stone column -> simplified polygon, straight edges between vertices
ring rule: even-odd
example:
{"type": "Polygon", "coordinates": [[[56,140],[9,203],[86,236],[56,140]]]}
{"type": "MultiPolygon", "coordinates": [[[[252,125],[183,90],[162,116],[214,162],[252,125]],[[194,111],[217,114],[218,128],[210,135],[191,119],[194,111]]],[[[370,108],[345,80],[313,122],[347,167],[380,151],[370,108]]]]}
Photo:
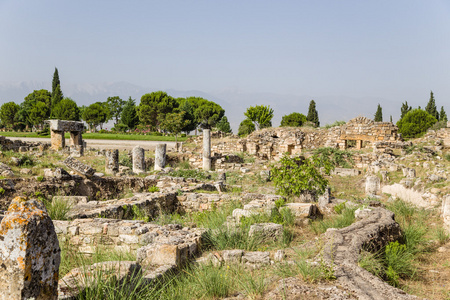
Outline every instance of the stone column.
{"type": "Polygon", "coordinates": [[[208,129],[204,129],[203,132],[203,170],[207,171],[211,170],[211,139],[210,130],[208,129]]]}
{"type": "Polygon", "coordinates": [[[64,148],[65,146],[65,144],[64,131],[57,131],[51,130],[51,148],[55,150],[59,150],[64,148]]]}
{"type": "Polygon", "coordinates": [[[27,201],[24,197],[15,197],[12,202],[6,214],[0,224],[0,299],[43,299],[56,300],[58,296],[58,283],[60,259],[60,250],[58,240],[52,220],[48,215],[45,207],[40,201],[34,200],[27,201]]]}
{"type": "Polygon", "coordinates": [[[105,174],[110,174],[115,175],[119,170],[119,153],[118,149],[113,149],[115,150],[107,150],[105,153],[105,158],[106,156],[105,163],[105,174]]]}
{"type": "Polygon", "coordinates": [[[83,145],[82,134],[82,132],[80,131],[74,132],[76,131],[71,131],[70,133],[70,137],[71,145],[83,145]]]}
{"type": "Polygon", "coordinates": [[[155,154],[155,161],[154,170],[161,170],[165,167],[166,161],[166,144],[162,144],[162,143],[156,145],[155,154]]]}
{"type": "Polygon", "coordinates": [[[132,151],[132,155],[133,155],[132,159],[133,163],[133,172],[137,174],[144,173],[145,173],[145,156],[144,149],[139,146],[135,146],[132,151]]]}

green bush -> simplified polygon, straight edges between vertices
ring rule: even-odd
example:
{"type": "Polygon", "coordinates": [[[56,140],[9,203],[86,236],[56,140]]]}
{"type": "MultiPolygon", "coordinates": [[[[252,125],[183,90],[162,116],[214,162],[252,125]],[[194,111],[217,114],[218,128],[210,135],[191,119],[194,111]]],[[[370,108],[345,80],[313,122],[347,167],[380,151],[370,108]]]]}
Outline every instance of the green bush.
{"type": "Polygon", "coordinates": [[[306,121],[306,116],[300,113],[295,112],[291,113],[291,114],[283,116],[281,122],[280,126],[283,127],[301,127],[306,121]]]}
{"type": "Polygon", "coordinates": [[[414,255],[407,251],[407,246],[399,243],[400,242],[396,241],[388,244],[385,249],[385,261],[387,268],[386,274],[389,282],[395,286],[398,286],[398,278],[412,278],[416,272],[416,268],[414,264],[414,255]]]}
{"type": "Polygon", "coordinates": [[[409,138],[413,138],[418,137],[425,132],[432,126],[437,122],[436,118],[431,115],[425,111],[420,109],[413,109],[407,113],[404,117],[397,122],[397,124],[399,131],[404,137],[409,138]]]}
{"type": "Polygon", "coordinates": [[[326,158],[315,155],[309,158],[306,158],[302,156],[291,158],[287,155],[284,155],[280,161],[280,165],[276,166],[271,169],[271,180],[273,181],[278,193],[286,197],[299,196],[306,191],[317,191],[318,194],[323,194],[328,184],[328,180],[324,176],[324,174],[329,174],[333,168],[332,164],[326,158]]]}
{"type": "Polygon", "coordinates": [[[320,160],[327,160],[335,167],[352,168],[354,163],[353,158],[353,153],[347,150],[343,150],[329,147],[322,147],[313,151],[315,155],[317,155],[318,156],[320,160]]]}
{"type": "Polygon", "coordinates": [[[151,186],[148,188],[148,192],[152,193],[154,192],[158,192],[160,191],[159,187],[155,186],[151,186]]]}
{"type": "Polygon", "coordinates": [[[256,128],[253,122],[249,119],[244,119],[240,124],[238,130],[238,135],[242,137],[243,136],[247,135],[255,131],[256,129],[256,128]]]}

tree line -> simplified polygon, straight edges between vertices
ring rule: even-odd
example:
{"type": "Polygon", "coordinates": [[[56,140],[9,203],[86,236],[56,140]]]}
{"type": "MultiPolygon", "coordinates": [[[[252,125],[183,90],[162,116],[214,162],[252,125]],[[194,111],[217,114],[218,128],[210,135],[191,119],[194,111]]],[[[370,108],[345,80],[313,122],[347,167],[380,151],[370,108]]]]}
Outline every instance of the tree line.
{"type": "Polygon", "coordinates": [[[88,106],[78,106],[74,100],[68,97],[64,97],[61,87],[58,71],[55,67],[52,84],[52,92],[44,89],[34,91],[25,97],[24,101],[20,105],[13,102],[4,103],[0,108],[0,118],[1,124],[9,129],[22,130],[32,127],[43,129],[45,119],[57,119],[78,121],[82,120],[87,123],[91,131],[95,131],[97,127],[103,128],[104,124],[110,120],[114,120],[114,129],[118,131],[128,131],[133,130],[137,127],[145,128],[146,131],[160,131],[175,133],[184,132],[188,133],[199,128],[210,128],[217,127],[226,132],[231,132],[230,124],[225,116],[225,110],[217,103],[198,97],[174,98],[165,92],[159,91],[146,94],[141,97],[139,105],[130,96],[128,100],[123,100],[117,96],[109,97],[103,102],[96,102],[88,106]]]}

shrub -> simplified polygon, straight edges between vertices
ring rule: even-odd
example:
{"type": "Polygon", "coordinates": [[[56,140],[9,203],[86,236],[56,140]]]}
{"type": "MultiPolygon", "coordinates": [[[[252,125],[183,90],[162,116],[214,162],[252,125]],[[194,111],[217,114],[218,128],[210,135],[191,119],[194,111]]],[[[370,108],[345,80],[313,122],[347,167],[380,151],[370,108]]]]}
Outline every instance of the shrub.
{"type": "Polygon", "coordinates": [[[283,127],[301,127],[306,121],[306,116],[300,113],[295,112],[291,113],[291,114],[283,116],[281,122],[280,126],[283,127]]]}
{"type": "Polygon", "coordinates": [[[346,122],[344,121],[335,121],[334,123],[325,125],[325,129],[326,128],[328,129],[336,126],[340,126],[346,124],[346,122]]]}
{"type": "Polygon", "coordinates": [[[42,199],[45,206],[47,210],[48,214],[52,220],[67,220],[67,214],[70,210],[71,209],[71,205],[66,201],[61,199],[56,198],[52,200],[50,200],[42,199]]]}
{"type": "Polygon", "coordinates": [[[318,156],[320,160],[328,160],[335,167],[340,167],[349,168],[353,167],[354,162],[352,156],[353,158],[353,155],[350,151],[344,150],[328,147],[322,147],[315,150],[314,153],[318,156]]]}
{"type": "Polygon", "coordinates": [[[398,287],[398,278],[405,278],[407,277],[412,278],[416,272],[416,268],[413,261],[414,257],[411,253],[407,251],[407,246],[399,243],[398,241],[388,243],[385,249],[385,262],[387,267],[386,274],[390,283],[398,287]]]}
{"type": "Polygon", "coordinates": [[[41,176],[37,176],[36,179],[37,181],[42,182],[44,180],[44,176],[40,175],[41,176]]]}
{"type": "Polygon", "coordinates": [[[274,183],[279,194],[288,197],[295,196],[299,196],[306,191],[317,191],[318,194],[323,194],[328,184],[328,180],[323,175],[320,169],[323,168],[323,172],[328,175],[333,168],[328,159],[320,158],[316,155],[310,158],[306,158],[301,156],[292,158],[284,154],[280,162],[280,166],[271,168],[271,179],[274,183]]]}
{"type": "Polygon", "coordinates": [[[240,124],[238,130],[238,135],[240,136],[244,136],[249,134],[256,130],[254,123],[249,119],[244,119],[240,124]]]}
{"type": "Polygon", "coordinates": [[[436,118],[431,115],[425,111],[420,109],[413,109],[407,113],[404,117],[397,122],[397,124],[399,131],[404,137],[411,138],[418,137],[422,134],[426,132],[429,128],[437,122],[436,118]]]}

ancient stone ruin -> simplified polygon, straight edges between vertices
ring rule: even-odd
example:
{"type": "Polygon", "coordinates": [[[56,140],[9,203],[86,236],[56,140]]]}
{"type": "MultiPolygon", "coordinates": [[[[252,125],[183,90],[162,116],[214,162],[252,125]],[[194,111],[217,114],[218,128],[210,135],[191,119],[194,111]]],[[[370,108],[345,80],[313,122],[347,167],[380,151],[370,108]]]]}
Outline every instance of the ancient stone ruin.
{"type": "Polygon", "coordinates": [[[358,117],[351,120],[345,124],[341,126],[339,140],[335,142],[337,142],[340,148],[347,148],[348,141],[356,141],[356,149],[362,149],[364,141],[372,142],[387,141],[397,141],[401,139],[398,133],[398,127],[391,122],[375,122],[372,120],[365,117],[358,117]]]}
{"type": "Polygon", "coordinates": [[[58,282],[60,258],[60,250],[57,236],[52,222],[42,202],[34,200],[29,200],[17,196],[11,203],[7,212],[0,225],[0,299],[4,300],[19,299],[57,299],[58,282]]]}
{"type": "Polygon", "coordinates": [[[78,156],[83,155],[84,147],[82,137],[82,132],[84,127],[82,122],[77,121],[55,120],[47,120],[46,122],[50,124],[51,138],[51,148],[55,150],[60,150],[65,148],[65,138],[64,136],[65,132],[70,132],[71,151],[72,151],[78,154],[78,156]]]}

